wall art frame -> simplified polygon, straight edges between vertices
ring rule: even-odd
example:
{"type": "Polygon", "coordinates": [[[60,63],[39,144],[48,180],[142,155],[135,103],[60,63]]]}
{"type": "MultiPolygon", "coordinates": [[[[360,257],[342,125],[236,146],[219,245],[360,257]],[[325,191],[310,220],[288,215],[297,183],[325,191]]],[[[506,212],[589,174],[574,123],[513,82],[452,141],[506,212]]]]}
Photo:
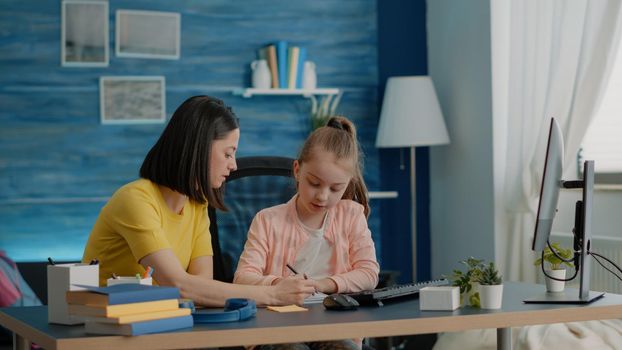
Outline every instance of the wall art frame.
{"type": "Polygon", "coordinates": [[[117,10],[115,22],[115,52],[118,57],[159,59],[180,59],[181,21],[180,13],[170,12],[129,10],[117,10]]]}
{"type": "Polygon", "coordinates": [[[166,111],[166,99],[165,76],[102,76],[100,79],[100,120],[102,124],[139,124],[164,123],[166,111]]]}
{"type": "Polygon", "coordinates": [[[63,0],[61,4],[61,66],[68,67],[105,67],[109,65],[109,6],[107,1],[63,0]]]}

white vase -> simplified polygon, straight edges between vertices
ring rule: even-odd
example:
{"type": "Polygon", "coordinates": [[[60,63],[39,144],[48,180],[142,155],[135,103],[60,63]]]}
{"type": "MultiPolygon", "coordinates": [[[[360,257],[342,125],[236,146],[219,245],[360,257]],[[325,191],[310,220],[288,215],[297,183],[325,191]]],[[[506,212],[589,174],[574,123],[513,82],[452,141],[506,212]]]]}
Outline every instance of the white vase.
{"type": "Polygon", "coordinates": [[[497,309],[501,308],[502,304],[503,288],[503,284],[497,285],[479,285],[480,304],[482,309],[497,309]]]}
{"type": "Polygon", "coordinates": [[[317,80],[316,67],[313,61],[305,61],[303,71],[303,78],[302,87],[305,89],[315,89],[317,86],[317,80]]]}
{"type": "Polygon", "coordinates": [[[262,59],[263,60],[256,60],[251,63],[252,73],[252,84],[253,88],[262,89],[269,89],[271,86],[271,75],[270,71],[268,67],[267,61],[262,59]]]}
{"type": "MultiPolygon", "coordinates": [[[[563,292],[565,287],[565,281],[560,281],[554,280],[545,276],[547,292],[557,293],[558,292],[563,292]]],[[[566,269],[558,269],[556,270],[546,270],[546,274],[555,278],[560,279],[566,279],[566,269]]]]}

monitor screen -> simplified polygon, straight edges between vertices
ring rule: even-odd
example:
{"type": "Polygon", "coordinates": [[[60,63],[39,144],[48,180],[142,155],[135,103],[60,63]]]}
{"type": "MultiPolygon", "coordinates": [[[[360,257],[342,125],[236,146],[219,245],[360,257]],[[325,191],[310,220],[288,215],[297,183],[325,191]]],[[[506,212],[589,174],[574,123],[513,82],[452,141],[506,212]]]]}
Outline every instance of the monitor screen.
{"type": "Polygon", "coordinates": [[[542,251],[546,247],[552,227],[554,217],[556,213],[559,193],[562,182],[562,178],[564,151],[564,147],[563,138],[560,127],[553,117],[550,124],[544,168],[539,200],[537,216],[534,235],[532,246],[532,250],[537,251],[542,251]]]}

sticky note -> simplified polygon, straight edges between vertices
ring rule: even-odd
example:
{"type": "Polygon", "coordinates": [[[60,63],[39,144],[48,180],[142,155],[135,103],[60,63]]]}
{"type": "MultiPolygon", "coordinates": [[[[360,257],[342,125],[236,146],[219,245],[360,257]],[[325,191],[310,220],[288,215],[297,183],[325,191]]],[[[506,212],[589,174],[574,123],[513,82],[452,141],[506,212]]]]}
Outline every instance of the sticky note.
{"type": "Polygon", "coordinates": [[[285,306],[268,306],[267,309],[272,311],[281,312],[295,312],[308,311],[308,309],[306,308],[295,305],[289,305],[285,306]]]}

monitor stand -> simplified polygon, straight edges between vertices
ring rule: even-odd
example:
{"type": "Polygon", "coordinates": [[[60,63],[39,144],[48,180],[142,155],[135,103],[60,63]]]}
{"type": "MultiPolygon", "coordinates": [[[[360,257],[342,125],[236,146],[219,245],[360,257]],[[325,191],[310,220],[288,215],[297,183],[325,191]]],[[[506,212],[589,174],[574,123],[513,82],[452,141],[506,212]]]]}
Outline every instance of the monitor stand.
{"type": "Polygon", "coordinates": [[[577,289],[570,289],[560,292],[546,292],[540,295],[537,295],[531,298],[524,300],[525,303],[544,304],[587,304],[592,302],[604,296],[605,292],[599,292],[589,291],[584,298],[579,298],[577,289]]]}
{"type": "Polygon", "coordinates": [[[582,201],[578,201],[576,205],[575,216],[575,230],[574,248],[575,252],[580,252],[578,262],[575,258],[575,263],[578,263],[579,269],[580,286],[579,290],[573,289],[562,292],[549,292],[524,300],[525,303],[556,304],[585,304],[590,303],[604,296],[605,292],[598,292],[590,291],[590,260],[588,260],[588,252],[590,248],[591,240],[591,228],[593,191],[594,179],[594,161],[584,161],[584,176],[583,180],[562,182],[565,188],[583,188],[582,201]]]}

